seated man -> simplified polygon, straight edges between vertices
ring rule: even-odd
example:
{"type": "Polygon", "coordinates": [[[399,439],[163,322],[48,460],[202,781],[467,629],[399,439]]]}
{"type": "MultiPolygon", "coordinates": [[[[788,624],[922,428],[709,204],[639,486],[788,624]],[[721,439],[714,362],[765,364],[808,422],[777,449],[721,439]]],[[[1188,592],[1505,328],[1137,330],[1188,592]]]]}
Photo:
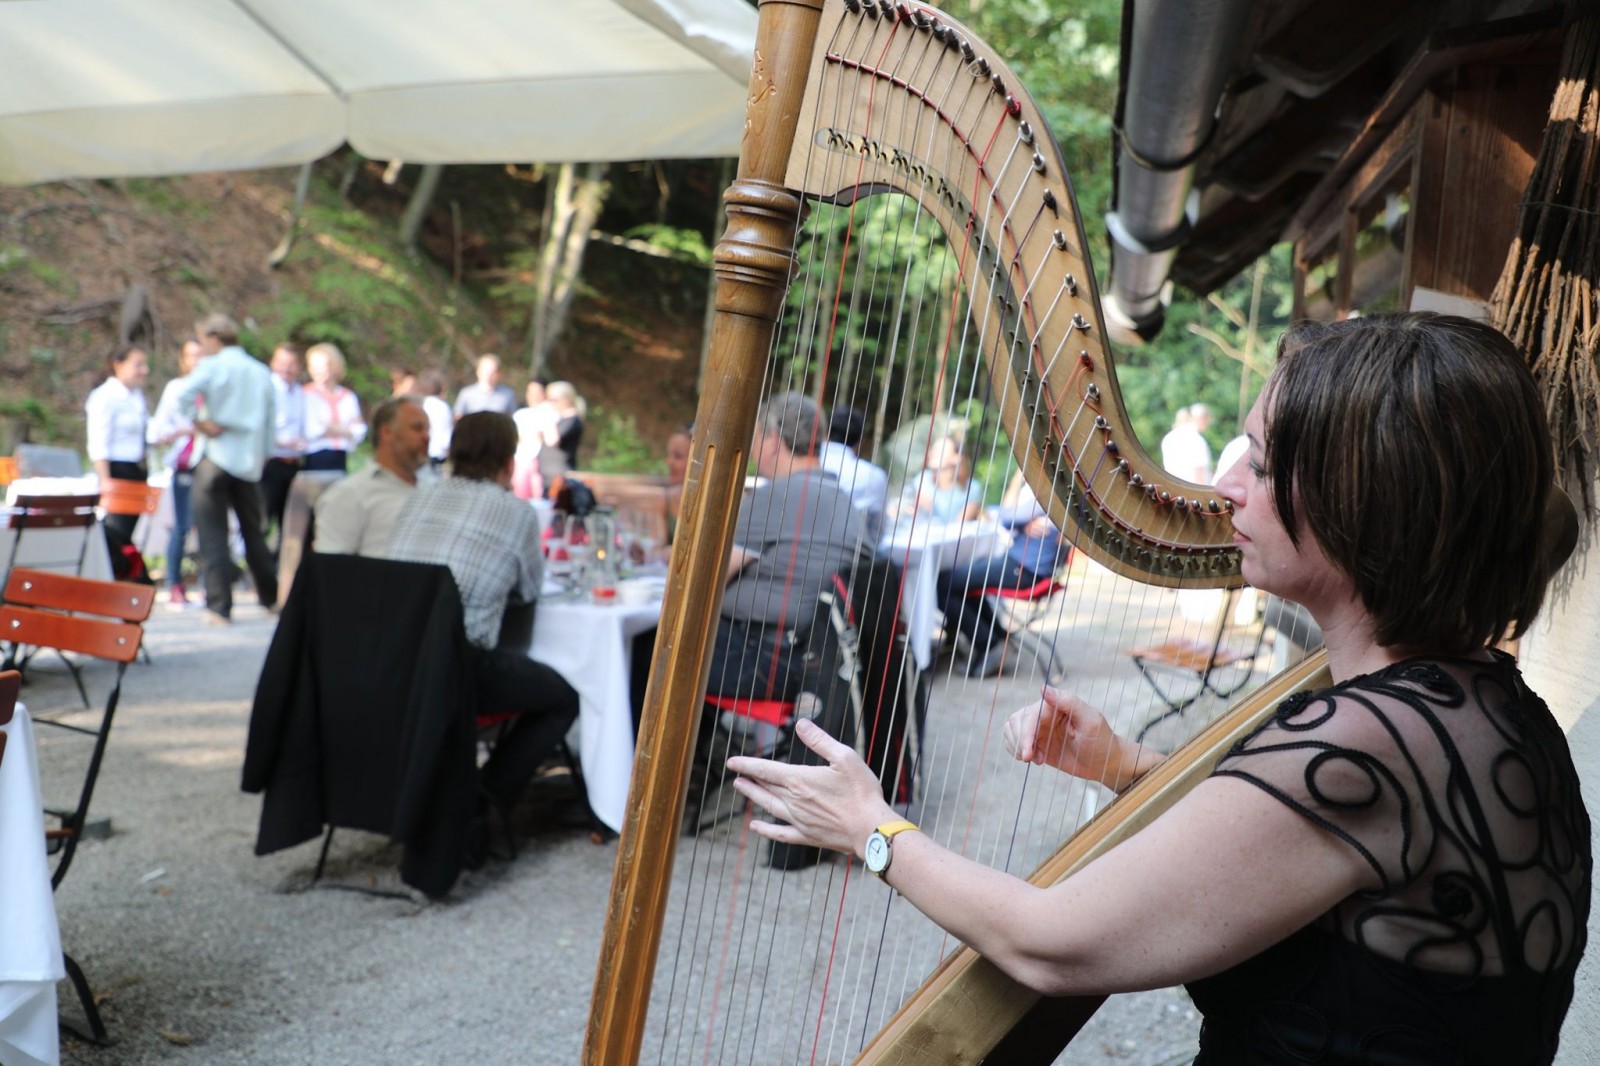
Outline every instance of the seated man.
{"type": "Polygon", "coordinates": [[[1063,560],[1066,545],[1019,471],[1008,485],[998,517],[1013,533],[1013,540],[1006,553],[975,560],[939,573],[936,584],[945,619],[947,636],[953,631],[963,634],[970,646],[966,677],[990,677],[1000,669],[1006,647],[992,608],[975,590],[987,588],[1027,589],[1052,576],[1063,560]]]}
{"type": "Polygon", "coordinates": [[[743,496],[738,513],[721,616],[713,645],[708,692],[761,699],[786,699],[797,694],[800,680],[799,647],[789,639],[796,626],[811,623],[819,596],[833,576],[853,563],[864,542],[862,519],[836,477],[821,468],[815,451],[821,436],[819,410],[809,398],[787,392],[768,401],[758,413],[751,451],[757,469],[768,482],[743,496]]]}
{"type": "Polygon", "coordinates": [[[415,489],[399,514],[385,555],[390,558],[449,566],[461,596],[480,713],[515,713],[519,717],[497,744],[481,775],[486,796],[504,811],[513,806],[540,765],[554,752],[578,714],[578,695],[558,673],[516,649],[496,649],[500,628],[508,603],[527,604],[535,601],[542,582],[542,556],[537,512],[510,492],[518,436],[512,418],[495,411],[466,414],[454,427],[449,453],[451,476],[415,489]]]}
{"type": "Polygon", "coordinates": [[[392,398],[380,404],[371,417],[375,460],[371,465],[336,482],[318,495],[314,508],[316,522],[314,547],[317,552],[380,556],[386,548],[398,514],[416,488],[418,471],[428,463],[429,422],[420,404],[406,398],[392,398]]]}

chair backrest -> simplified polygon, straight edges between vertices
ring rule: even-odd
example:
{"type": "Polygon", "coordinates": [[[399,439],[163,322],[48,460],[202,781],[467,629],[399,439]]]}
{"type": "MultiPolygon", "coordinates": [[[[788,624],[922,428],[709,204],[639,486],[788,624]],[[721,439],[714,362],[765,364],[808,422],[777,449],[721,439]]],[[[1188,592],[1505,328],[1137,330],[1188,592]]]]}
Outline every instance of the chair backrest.
{"type": "Polygon", "coordinates": [[[142,624],[150,614],[155,593],[151,587],[129,583],[100,581],[35,570],[18,568],[10,574],[0,606],[0,640],[82,653],[122,663],[131,662],[138,652],[142,636],[142,624]]]}
{"type": "Polygon", "coordinates": [[[17,479],[18,475],[17,459],[13,456],[0,456],[0,485],[8,485],[17,479]]]}
{"type": "Polygon", "coordinates": [[[141,481],[118,479],[109,479],[103,483],[99,503],[100,508],[108,515],[153,515],[158,512],[163,490],[158,486],[153,486],[141,481]]]}
{"type": "Polygon", "coordinates": [[[86,528],[98,520],[95,510],[100,498],[94,495],[18,495],[10,511],[10,525],[19,530],[30,528],[86,528]]]}

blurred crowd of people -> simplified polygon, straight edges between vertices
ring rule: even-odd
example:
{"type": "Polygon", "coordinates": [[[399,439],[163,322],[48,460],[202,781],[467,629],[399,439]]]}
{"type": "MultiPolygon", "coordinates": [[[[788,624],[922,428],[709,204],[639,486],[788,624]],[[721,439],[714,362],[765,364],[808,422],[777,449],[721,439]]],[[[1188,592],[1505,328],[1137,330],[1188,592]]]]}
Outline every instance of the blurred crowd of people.
{"type": "MultiPolygon", "coordinates": [[[[522,406],[502,377],[499,357],[486,354],[477,360],[475,378],[449,403],[446,378],[440,370],[397,367],[390,372],[391,396],[367,414],[358,395],[344,383],[349,364],[338,345],[324,341],[305,348],[288,340],[273,347],[265,364],[240,347],[238,324],[218,313],[196,322],[193,336],[183,342],[153,414],[144,392],[151,370],[151,354],[140,345],[122,345],[109,357],[106,376],[86,401],[87,453],[100,480],[149,481],[149,456],[168,472],[173,526],[164,551],[170,602],[187,607],[191,580],[184,572],[185,546],[192,526],[198,534],[205,604],[219,623],[229,618],[234,567],[229,555],[228,515],[236,519],[246,561],[264,606],[274,605],[276,584],[272,578],[291,486],[300,471],[350,472],[352,452],[370,439],[374,461],[361,472],[364,492],[346,485],[333,495],[372,497],[377,520],[373,530],[324,528],[332,543],[375,543],[392,517],[396,483],[408,487],[437,473],[447,460],[455,423],[474,412],[495,411],[514,417],[517,438],[515,491],[524,500],[538,497],[576,465],[587,406],[570,382],[530,379],[522,406]]],[[[112,541],[130,543],[137,515],[110,515],[105,528],[112,541]]]]}

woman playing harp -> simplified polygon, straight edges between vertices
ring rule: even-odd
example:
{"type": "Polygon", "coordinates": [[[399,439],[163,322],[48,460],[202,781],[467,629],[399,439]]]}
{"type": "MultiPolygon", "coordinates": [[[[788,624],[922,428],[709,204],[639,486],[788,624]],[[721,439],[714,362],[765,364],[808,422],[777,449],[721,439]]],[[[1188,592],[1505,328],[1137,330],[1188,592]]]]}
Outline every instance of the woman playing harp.
{"type": "MultiPolygon", "coordinates": [[[[1588,820],[1563,734],[1495,641],[1522,632],[1538,611],[1554,563],[1544,544],[1544,493],[1552,478],[1549,438],[1533,381],[1510,342],[1487,327],[1458,318],[1418,314],[1297,328],[1281,342],[1279,365],[1246,422],[1249,456],[1222,477],[1247,580],[1306,605],[1324,631],[1333,686],[1291,698],[1219,763],[1213,775],[1142,831],[1055,886],[1041,889],[951,853],[900,820],[855,752],[802,722],[799,735],[827,764],[807,767],[739,757],[729,761],[738,789],[774,817],[753,827],[771,840],[854,852],[926,915],[1025,984],[1048,994],[1123,991],[1186,981],[1203,1016],[1200,1063],[1546,1063],[1552,1060],[1585,940],[1591,873],[1588,820]]],[[[1113,733],[1096,710],[1050,689],[1005,724],[1005,745],[1015,757],[1122,788],[1161,759],[1113,733]]]]}

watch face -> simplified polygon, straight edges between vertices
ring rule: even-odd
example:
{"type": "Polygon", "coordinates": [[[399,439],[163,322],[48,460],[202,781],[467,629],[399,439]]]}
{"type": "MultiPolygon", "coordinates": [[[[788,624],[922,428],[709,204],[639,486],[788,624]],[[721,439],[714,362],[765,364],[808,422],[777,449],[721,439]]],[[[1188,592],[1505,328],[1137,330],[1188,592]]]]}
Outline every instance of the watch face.
{"type": "Polygon", "coordinates": [[[891,847],[889,839],[877,831],[870,835],[865,848],[865,865],[870,872],[881,873],[887,868],[889,862],[891,847]]]}

